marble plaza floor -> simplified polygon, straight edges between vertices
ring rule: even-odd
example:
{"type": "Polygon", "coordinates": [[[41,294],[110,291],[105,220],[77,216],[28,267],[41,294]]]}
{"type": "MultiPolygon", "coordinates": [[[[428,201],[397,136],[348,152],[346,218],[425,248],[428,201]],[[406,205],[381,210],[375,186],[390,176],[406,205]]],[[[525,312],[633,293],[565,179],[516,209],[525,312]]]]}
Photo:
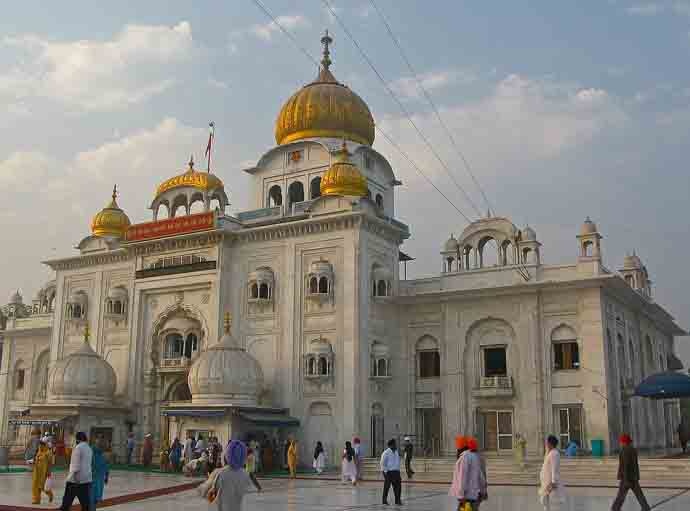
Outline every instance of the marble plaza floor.
{"type": "MultiPolygon", "coordinates": [[[[377,483],[363,483],[354,488],[334,481],[269,479],[261,481],[265,491],[258,493],[251,493],[245,498],[244,510],[279,511],[349,511],[383,510],[387,508],[381,505],[381,485],[377,483]]],[[[114,472],[106,491],[106,498],[189,483],[190,479],[177,476],[121,472],[114,472]]],[[[194,489],[158,497],[109,507],[114,511],[133,511],[143,509],[150,511],[190,511],[215,509],[198,497],[194,489]]],[[[455,511],[454,500],[447,498],[447,485],[416,484],[403,486],[404,509],[410,511],[455,511]]],[[[482,505],[482,511],[514,510],[525,511],[541,510],[534,487],[504,487],[490,487],[490,499],[482,505]]],[[[615,494],[615,489],[597,488],[570,488],[568,492],[568,501],[558,509],[565,511],[607,511],[615,494]]],[[[30,474],[0,474],[0,504],[15,506],[30,506],[30,474]]],[[[653,508],[665,511],[686,511],[690,509],[690,491],[676,490],[649,490],[647,496],[653,508]]],[[[624,511],[631,511],[639,509],[631,494],[624,507],[624,511]]],[[[60,501],[62,493],[62,483],[56,493],[56,504],[60,501]]],[[[42,508],[55,508],[57,504],[49,505],[44,501],[42,508]]],[[[394,501],[391,493],[389,501],[394,501]]]]}

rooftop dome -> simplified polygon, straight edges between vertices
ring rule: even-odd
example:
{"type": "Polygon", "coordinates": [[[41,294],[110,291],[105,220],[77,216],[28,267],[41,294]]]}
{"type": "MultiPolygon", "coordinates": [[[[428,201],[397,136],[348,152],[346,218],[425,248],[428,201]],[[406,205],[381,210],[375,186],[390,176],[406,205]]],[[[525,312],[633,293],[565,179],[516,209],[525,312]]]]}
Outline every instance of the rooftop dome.
{"type": "Polygon", "coordinates": [[[367,180],[356,165],[351,162],[350,157],[345,141],[343,141],[342,148],[335,153],[336,160],[326,172],[323,176],[320,183],[320,191],[322,195],[337,195],[342,196],[365,197],[368,195],[368,185],[367,180]]]}
{"type": "Polygon", "coordinates": [[[445,242],[444,247],[444,251],[447,252],[455,252],[459,249],[459,245],[458,241],[453,237],[455,236],[451,234],[450,238],[445,242]]]}
{"type": "Polygon", "coordinates": [[[218,343],[200,355],[191,366],[188,377],[188,384],[190,388],[193,404],[224,404],[256,406],[263,384],[263,372],[257,360],[239,346],[230,333],[230,316],[226,313],[225,322],[225,333],[218,343]]]}
{"type": "Polygon", "coordinates": [[[591,220],[589,216],[588,216],[585,221],[582,225],[580,231],[580,235],[585,235],[592,234],[597,232],[597,227],[595,223],[591,220]]]}
{"type": "Polygon", "coordinates": [[[276,142],[280,145],[307,138],[319,137],[330,138],[340,138],[371,146],[375,137],[375,126],[373,117],[366,103],[346,86],[338,82],[329,69],[331,64],[329,49],[332,40],[327,31],[321,41],[324,46],[323,57],[319,74],[316,80],[308,84],[291,96],[283,106],[276,120],[275,133],[276,142]]]}
{"type": "Polygon", "coordinates": [[[116,374],[112,366],[93,350],[89,343],[89,332],[87,324],[84,335],[84,341],[81,348],[64,358],[56,362],[52,368],[48,383],[49,402],[56,404],[93,404],[108,405],[112,403],[116,387],[116,374]]]}
{"type": "Polygon", "coordinates": [[[113,189],[112,199],[110,203],[98,213],[96,214],[91,223],[91,230],[93,235],[98,236],[109,236],[123,238],[130,224],[130,220],[123,210],[119,208],[116,201],[117,193],[116,185],[113,189]]]}
{"type": "Polygon", "coordinates": [[[23,304],[23,299],[22,295],[19,290],[17,290],[10,296],[9,300],[9,304],[23,304]]]}
{"type": "Polygon", "coordinates": [[[194,188],[206,193],[225,188],[222,180],[210,172],[201,172],[194,169],[194,161],[191,157],[187,170],[181,174],[175,176],[166,180],[157,187],[156,194],[156,198],[168,191],[177,188],[194,188]]]}

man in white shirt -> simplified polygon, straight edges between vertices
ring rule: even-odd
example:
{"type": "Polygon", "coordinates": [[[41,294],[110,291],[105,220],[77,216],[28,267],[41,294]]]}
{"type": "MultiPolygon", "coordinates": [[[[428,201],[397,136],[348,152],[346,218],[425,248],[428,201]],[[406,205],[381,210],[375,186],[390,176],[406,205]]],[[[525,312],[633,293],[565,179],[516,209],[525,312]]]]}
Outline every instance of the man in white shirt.
{"type": "Polygon", "coordinates": [[[401,477],[400,472],[401,460],[394,438],[388,441],[388,447],[381,456],[380,467],[384,477],[384,487],[382,501],[383,505],[388,505],[387,499],[390,487],[393,486],[396,505],[402,505],[401,498],[401,477]]]}
{"type": "Polygon", "coordinates": [[[83,511],[92,511],[90,500],[90,492],[92,481],[92,451],[87,442],[87,438],[85,432],[77,432],[76,437],[77,446],[72,451],[68,475],[66,481],[65,492],[60,510],[65,511],[69,511],[76,496],[83,511]]]}
{"type": "Polygon", "coordinates": [[[191,461],[193,457],[193,440],[192,435],[188,432],[184,445],[182,455],[183,460],[185,465],[191,461]]]}

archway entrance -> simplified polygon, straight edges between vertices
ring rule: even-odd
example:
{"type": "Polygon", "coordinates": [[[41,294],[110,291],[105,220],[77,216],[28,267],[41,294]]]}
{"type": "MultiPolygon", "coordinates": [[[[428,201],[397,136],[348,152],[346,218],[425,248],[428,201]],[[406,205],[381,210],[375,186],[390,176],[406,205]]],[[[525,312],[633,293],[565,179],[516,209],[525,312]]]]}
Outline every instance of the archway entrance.
{"type": "Polygon", "coordinates": [[[382,405],[377,403],[372,406],[371,421],[371,457],[379,457],[385,449],[385,433],[384,414],[382,405]]]}

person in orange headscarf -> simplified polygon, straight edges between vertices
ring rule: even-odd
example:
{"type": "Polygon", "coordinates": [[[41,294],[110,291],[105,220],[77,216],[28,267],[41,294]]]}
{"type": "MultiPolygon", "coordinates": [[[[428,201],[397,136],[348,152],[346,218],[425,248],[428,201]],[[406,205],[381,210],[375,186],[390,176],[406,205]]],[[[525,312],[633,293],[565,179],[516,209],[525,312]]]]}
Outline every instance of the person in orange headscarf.
{"type": "Polygon", "coordinates": [[[455,465],[452,484],[448,495],[457,498],[459,503],[458,510],[469,504],[472,510],[475,511],[479,509],[480,502],[488,497],[486,475],[481,458],[478,453],[478,441],[474,438],[470,437],[465,440],[465,446],[455,465]]]}
{"type": "Polygon", "coordinates": [[[467,451],[467,438],[463,436],[459,435],[455,437],[456,455],[456,459],[460,458],[463,452],[467,451]]]}
{"type": "Polygon", "coordinates": [[[642,510],[647,511],[651,509],[641,488],[639,483],[640,475],[637,450],[632,445],[632,438],[627,434],[622,434],[619,439],[621,450],[619,456],[618,481],[620,481],[618,493],[611,507],[611,511],[620,511],[621,508],[626,498],[628,491],[632,490],[642,510]]]}

